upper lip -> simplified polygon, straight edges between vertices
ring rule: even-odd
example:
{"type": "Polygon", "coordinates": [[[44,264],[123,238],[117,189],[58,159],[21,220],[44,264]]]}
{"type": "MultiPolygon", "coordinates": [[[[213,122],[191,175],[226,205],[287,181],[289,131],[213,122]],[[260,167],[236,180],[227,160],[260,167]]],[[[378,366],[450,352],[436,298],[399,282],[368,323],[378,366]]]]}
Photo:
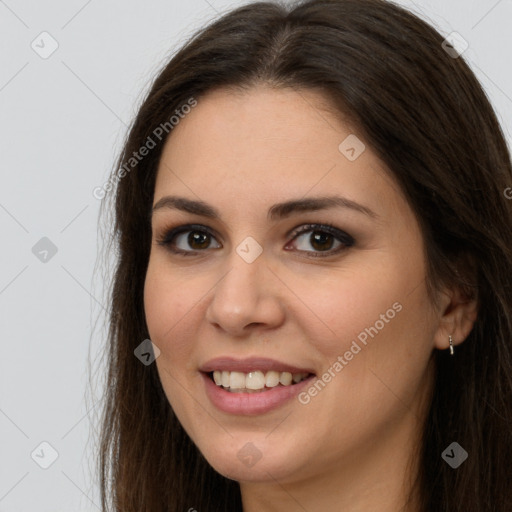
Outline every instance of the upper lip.
{"type": "Polygon", "coordinates": [[[203,364],[198,370],[208,373],[216,370],[223,371],[236,371],[244,373],[254,372],[258,370],[264,372],[270,371],[289,372],[293,374],[302,373],[315,374],[312,368],[294,366],[277,360],[261,357],[252,357],[241,359],[237,359],[227,356],[222,356],[210,360],[203,364]]]}

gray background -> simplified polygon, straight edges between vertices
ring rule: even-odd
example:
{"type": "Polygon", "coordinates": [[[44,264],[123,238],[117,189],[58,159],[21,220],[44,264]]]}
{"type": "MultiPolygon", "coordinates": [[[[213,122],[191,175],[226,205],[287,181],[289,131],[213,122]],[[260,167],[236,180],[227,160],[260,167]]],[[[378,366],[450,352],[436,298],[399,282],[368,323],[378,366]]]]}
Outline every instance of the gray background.
{"type": "MultiPolygon", "coordinates": [[[[170,54],[195,30],[228,9],[246,2],[211,0],[133,2],[89,0],[55,1],[0,0],[0,143],[1,155],[0,226],[2,235],[0,257],[0,324],[3,356],[0,360],[0,512],[30,511],[59,512],[99,510],[98,488],[92,475],[95,415],[100,411],[101,373],[94,376],[89,386],[89,360],[96,365],[104,333],[105,293],[97,266],[101,240],[98,230],[99,202],[91,192],[106,181],[128,125],[152,79],[170,54]],[[60,46],[45,60],[30,46],[34,40],[40,52],[51,49],[50,40],[38,36],[46,30],[60,46]],[[52,450],[40,442],[48,442],[59,456],[46,470],[39,466],[51,463],[52,450]],[[48,243],[46,236],[57,249],[56,254],[42,252],[48,243]]],[[[464,56],[484,86],[500,118],[510,144],[512,120],[512,0],[441,0],[423,1],[399,1],[435,25],[445,36],[456,30],[470,43],[464,56]]]]}

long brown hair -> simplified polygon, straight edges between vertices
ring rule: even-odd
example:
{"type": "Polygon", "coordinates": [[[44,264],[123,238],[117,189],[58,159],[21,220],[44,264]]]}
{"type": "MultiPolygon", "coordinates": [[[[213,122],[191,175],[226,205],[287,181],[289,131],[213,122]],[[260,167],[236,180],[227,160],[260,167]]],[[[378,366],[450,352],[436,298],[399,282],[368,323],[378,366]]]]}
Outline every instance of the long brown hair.
{"type": "Polygon", "coordinates": [[[119,512],[242,511],[239,485],[214,471],[182,428],[166,398],[154,364],[145,366],[134,355],[134,349],[149,336],[144,313],[143,290],[152,236],[150,217],[157,169],[163,145],[172,132],[169,124],[160,139],[154,131],[193,98],[199,102],[205,93],[226,86],[248,90],[256,84],[320,91],[331,101],[339,115],[350,119],[366,142],[393,173],[420,223],[426,246],[429,291],[444,283],[462,288],[468,296],[478,297],[479,313],[474,329],[452,357],[435,349],[436,382],[419,452],[421,470],[416,481],[422,512],[484,512],[512,510],[512,204],[505,191],[512,186],[511,157],[492,106],[462,56],[455,58],[444,49],[442,34],[405,9],[383,0],[310,0],[288,7],[276,3],[258,2],[232,10],[196,34],[170,60],[155,79],[132,124],[115,168],[114,190],[106,194],[102,210],[112,196],[109,247],[115,245],[117,262],[110,288],[106,383],[98,461],[103,509],[119,512]],[[441,458],[442,451],[454,440],[470,454],[466,461],[454,470],[441,458]],[[129,160],[150,138],[157,144],[135,163],[129,160]]]}

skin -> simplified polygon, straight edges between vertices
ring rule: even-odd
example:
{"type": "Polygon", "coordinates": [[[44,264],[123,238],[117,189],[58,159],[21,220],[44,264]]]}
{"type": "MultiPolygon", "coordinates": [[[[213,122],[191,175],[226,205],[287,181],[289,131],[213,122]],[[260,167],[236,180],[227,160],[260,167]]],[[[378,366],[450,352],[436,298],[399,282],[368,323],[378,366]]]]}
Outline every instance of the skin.
{"type": "MultiPolygon", "coordinates": [[[[312,90],[272,89],[260,85],[243,93],[223,89],[208,93],[174,129],[164,148],[158,171],[153,205],[168,194],[206,202],[220,211],[221,221],[173,209],[156,209],[152,219],[153,240],[144,291],[145,311],[150,337],[162,352],[155,362],[165,393],[185,430],[216,471],[240,483],[245,512],[325,510],[396,512],[402,508],[419,460],[414,454],[433,382],[432,351],[447,348],[449,333],[457,346],[469,333],[477,316],[475,303],[465,302],[458,291],[446,288],[439,291],[439,308],[435,308],[427,297],[423,240],[418,223],[397,185],[368,145],[358,158],[351,162],[337,147],[354,129],[333,115],[325,98],[312,90]],[[214,357],[228,355],[235,357],[266,356],[301,367],[312,367],[320,377],[366,328],[374,325],[397,302],[403,308],[349,361],[306,406],[295,399],[270,412],[256,416],[232,415],[216,409],[208,398],[197,367],[214,357]],[[372,209],[377,219],[344,207],[293,213],[290,217],[271,222],[266,212],[275,202],[338,194],[372,209]],[[354,245],[334,254],[340,243],[335,237],[323,241],[331,256],[305,232],[294,239],[290,232],[305,223],[330,223],[355,238],[354,245]],[[213,231],[212,237],[190,246],[186,233],[174,238],[176,246],[195,255],[183,257],[156,243],[170,227],[196,223],[213,231]],[[248,235],[255,239],[264,251],[253,263],[246,263],[235,250],[248,235]],[[250,441],[262,455],[252,468],[241,463],[236,453],[250,441]]],[[[418,510],[414,503],[407,510],[418,510]]]]}

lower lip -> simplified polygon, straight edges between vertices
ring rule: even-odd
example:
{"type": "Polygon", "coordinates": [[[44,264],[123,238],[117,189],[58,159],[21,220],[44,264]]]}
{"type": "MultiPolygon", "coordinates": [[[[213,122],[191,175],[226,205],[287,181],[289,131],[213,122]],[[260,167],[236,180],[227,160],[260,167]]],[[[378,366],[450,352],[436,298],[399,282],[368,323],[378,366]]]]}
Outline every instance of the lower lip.
{"type": "Polygon", "coordinates": [[[240,392],[236,393],[230,392],[215,384],[210,378],[208,374],[201,372],[206,388],[206,393],[213,405],[224,412],[233,414],[252,415],[262,414],[277,408],[299,394],[304,388],[308,386],[314,375],[296,384],[287,386],[277,386],[268,390],[257,393],[244,393],[240,392]]]}

